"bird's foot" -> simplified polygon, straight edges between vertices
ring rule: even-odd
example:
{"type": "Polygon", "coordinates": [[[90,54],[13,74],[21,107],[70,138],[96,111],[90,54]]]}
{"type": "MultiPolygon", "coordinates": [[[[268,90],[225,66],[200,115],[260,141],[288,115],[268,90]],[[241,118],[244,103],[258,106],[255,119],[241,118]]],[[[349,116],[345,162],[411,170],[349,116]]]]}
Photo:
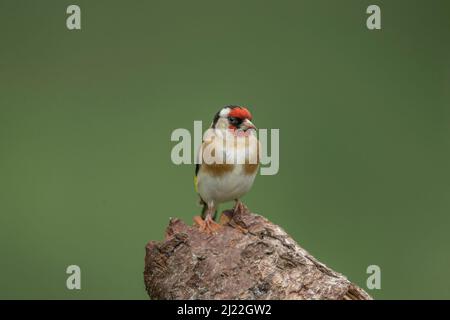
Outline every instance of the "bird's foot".
{"type": "Polygon", "coordinates": [[[206,218],[204,221],[204,223],[203,227],[200,227],[200,230],[207,233],[208,234],[216,234],[221,229],[221,225],[215,222],[214,220],[206,218]]]}
{"type": "Polygon", "coordinates": [[[215,234],[221,229],[221,225],[215,222],[212,218],[208,218],[208,217],[204,220],[199,216],[195,216],[194,218],[194,222],[198,225],[201,232],[204,232],[208,234],[215,234]]]}

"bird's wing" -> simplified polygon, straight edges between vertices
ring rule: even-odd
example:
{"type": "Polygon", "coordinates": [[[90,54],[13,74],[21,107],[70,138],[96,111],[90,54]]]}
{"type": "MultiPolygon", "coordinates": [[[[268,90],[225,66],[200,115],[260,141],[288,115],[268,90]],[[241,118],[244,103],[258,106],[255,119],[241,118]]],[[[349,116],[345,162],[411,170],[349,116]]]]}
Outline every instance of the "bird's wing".
{"type": "MultiPolygon", "coordinates": [[[[198,193],[198,174],[200,170],[201,167],[200,160],[201,155],[199,154],[201,153],[203,149],[205,144],[205,140],[202,140],[202,143],[199,149],[198,151],[197,149],[197,161],[195,169],[194,182],[194,187],[196,192],[198,193]]],[[[207,142],[210,143],[210,141],[207,142]]]]}
{"type": "Polygon", "coordinates": [[[206,146],[214,141],[213,137],[210,137],[205,140],[203,140],[201,146],[197,152],[197,163],[195,168],[194,183],[195,190],[198,194],[198,186],[199,180],[198,182],[199,177],[198,174],[201,168],[201,164],[199,163],[202,156],[201,154],[206,146]]]}
{"type": "Polygon", "coordinates": [[[194,187],[196,192],[198,193],[198,173],[200,169],[200,164],[196,164],[194,179],[194,187]]]}

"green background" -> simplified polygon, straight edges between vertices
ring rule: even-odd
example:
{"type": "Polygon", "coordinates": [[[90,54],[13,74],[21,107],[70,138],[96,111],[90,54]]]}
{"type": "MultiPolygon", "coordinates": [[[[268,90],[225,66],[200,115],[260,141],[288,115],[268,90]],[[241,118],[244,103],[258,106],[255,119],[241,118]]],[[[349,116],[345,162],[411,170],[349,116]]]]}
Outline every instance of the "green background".
{"type": "Polygon", "coordinates": [[[320,260],[365,288],[367,265],[376,264],[382,268],[382,289],[368,291],[376,298],[450,298],[450,213],[450,3],[446,1],[259,1],[46,1],[0,0],[0,298],[127,299],[147,299],[143,282],[144,247],[148,240],[161,240],[170,216],[180,217],[188,223],[200,210],[193,187],[193,165],[172,165],[170,133],[176,128],[192,128],[194,119],[209,124],[215,112],[225,104],[249,105],[258,128],[280,128],[280,172],[274,176],[258,176],[253,188],[243,200],[250,208],[284,227],[298,242],[320,260]],[[75,2],[82,9],[82,31],[66,30],[66,7],[75,2]],[[382,31],[369,31],[366,27],[366,7],[371,4],[381,5],[382,31]],[[78,264],[82,271],[82,291],[65,289],[67,265],[78,264]]]}

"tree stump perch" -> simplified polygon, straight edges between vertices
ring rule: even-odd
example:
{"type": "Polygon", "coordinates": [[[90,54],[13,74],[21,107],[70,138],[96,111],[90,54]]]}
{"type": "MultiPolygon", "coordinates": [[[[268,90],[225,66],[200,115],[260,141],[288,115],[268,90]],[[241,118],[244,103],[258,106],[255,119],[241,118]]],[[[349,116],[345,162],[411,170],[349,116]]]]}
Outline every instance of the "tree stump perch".
{"type": "Polygon", "coordinates": [[[281,228],[259,215],[250,212],[243,206],[229,219],[221,219],[222,227],[217,234],[209,235],[201,231],[195,226],[188,226],[178,219],[171,219],[166,231],[166,238],[163,242],[150,241],[146,247],[144,278],[146,289],[151,299],[301,299],[368,300],[372,299],[366,292],[349,281],[342,275],[325,266],[303,249],[281,228]]]}

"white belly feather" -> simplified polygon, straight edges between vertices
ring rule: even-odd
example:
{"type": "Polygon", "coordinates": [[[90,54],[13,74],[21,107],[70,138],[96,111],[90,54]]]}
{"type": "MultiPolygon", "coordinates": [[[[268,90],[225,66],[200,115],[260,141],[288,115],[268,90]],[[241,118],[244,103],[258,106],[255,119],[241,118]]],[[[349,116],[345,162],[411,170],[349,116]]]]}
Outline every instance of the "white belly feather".
{"type": "Polygon", "coordinates": [[[253,184],[257,171],[251,175],[244,173],[244,165],[235,165],[232,171],[231,171],[219,176],[214,176],[204,172],[205,171],[200,170],[198,178],[198,192],[203,200],[208,203],[212,201],[216,204],[241,198],[244,195],[249,191],[253,184]]]}

